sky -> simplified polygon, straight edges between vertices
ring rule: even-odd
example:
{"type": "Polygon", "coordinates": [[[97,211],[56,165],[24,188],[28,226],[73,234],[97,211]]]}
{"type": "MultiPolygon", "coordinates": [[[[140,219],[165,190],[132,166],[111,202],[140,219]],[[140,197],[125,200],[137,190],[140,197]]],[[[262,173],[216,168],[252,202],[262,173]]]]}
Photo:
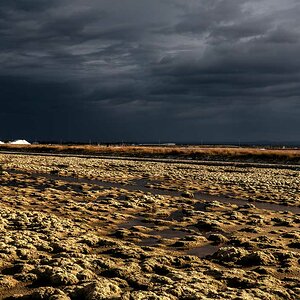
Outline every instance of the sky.
{"type": "Polygon", "coordinates": [[[300,141],[300,0],[88,0],[0,0],[0,140],[23,138],[33,141],[85,141],[106,142],[127,141],[150,142],[196,142],[200,143],[268,141],[300,141]]]}

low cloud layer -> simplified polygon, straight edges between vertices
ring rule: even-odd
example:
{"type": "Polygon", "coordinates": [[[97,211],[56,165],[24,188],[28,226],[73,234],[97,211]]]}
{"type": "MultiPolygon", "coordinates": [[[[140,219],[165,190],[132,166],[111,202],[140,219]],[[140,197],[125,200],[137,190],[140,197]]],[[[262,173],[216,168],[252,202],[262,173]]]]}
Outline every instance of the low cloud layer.
{"type": "Polygon", "coordinates": [[[122,141],[164,141],[193,142],[274,140],[272,141],[299,141],[300,113],[300,4],[293,0],[280,1],[274,0],[206,0],[192,1],[170,0],[104,0],[62,0],[58,1],[28,0],[3,0],[0,4],[0,97],[1,101],[0,120],[0,140],[21,137],[35,140],[122,141]]]}

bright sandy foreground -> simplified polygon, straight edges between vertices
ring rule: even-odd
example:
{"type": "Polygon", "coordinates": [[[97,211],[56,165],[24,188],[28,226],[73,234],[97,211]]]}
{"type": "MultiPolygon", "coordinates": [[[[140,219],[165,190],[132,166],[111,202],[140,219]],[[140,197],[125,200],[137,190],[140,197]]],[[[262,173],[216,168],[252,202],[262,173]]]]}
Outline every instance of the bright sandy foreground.
{"type": "Polygon", "coordinates": [[[0,218],[1,235],[0,248],[2,274],[0,283],[1,299],[89,299],[298,299],[300,295],[300,274],[299,195],[300,172],[296,170],[259,168],[239,168],[227,166],[209,166],[128,161],[124,160],[8,155],[0,155],[0,162],[2,166],[0,218]]]}

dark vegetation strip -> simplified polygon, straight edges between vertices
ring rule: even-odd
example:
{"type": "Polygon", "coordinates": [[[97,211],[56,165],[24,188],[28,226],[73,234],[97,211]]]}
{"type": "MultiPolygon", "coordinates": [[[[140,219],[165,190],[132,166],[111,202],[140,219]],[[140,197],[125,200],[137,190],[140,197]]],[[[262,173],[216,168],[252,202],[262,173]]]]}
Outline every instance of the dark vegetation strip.
{"type": "Polygon", "coordinates": [[[300,164],[300,149],[264,149],[260,148],[222,147],[178,146],[106,146],[100,145],[98,146],[92,145],[11,145],[0,145],[0,151],[11,151],[37,153],[42,153],[63,154],[68,155],[72,154],[82,155],[105,156],[114,156],[142,158],[158,158],[181,159],[208,161],[220,161],[229,162],[233,161],[253,163],[254,162],[268,163],[289,164],[300,164]]]}
{"type": "Polygon", "coordinates": [[[245,168],[246,167],[264,168],[283,169],[300,170],[300,162],[297,164],[289,164],[277,162],[270,163],[254,161],[240,161],[234,160],[230,161],[218,160],[197,160],[176,158],[170,158],[144,157],[124,156],[104,155],[98,154],[100,155],[77,154],[73,153],[39,152],[0,150],[0,154],[26,155],[39,156],[65,157],[75,157],[89,159],[103,159],[126,160],[134,161],[151,162],[155,162],[173,164],[184,164],[197,165],[220,166],[229,166],[245,168]]]}

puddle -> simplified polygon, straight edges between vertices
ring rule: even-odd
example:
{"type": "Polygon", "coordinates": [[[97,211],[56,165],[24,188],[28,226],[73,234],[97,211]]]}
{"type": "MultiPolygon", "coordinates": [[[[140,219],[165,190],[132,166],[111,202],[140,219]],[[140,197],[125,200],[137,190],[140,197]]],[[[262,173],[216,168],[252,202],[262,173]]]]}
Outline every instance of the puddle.
{"type": "Polygon", "coordinates": [[[151,246],[157,244],[158,240],[163,239],[178,239],[183,238],[191,234],[192,233],[188,230],[182,230],[178,229],[178,230],[171,227],[166,229],[156,230],[157,226],[153,223],[146,220],[142,217],[140,217],[133,219],[129,220],[126,222],[119,224],[118,228],[121,229],[129,229],[133,227],[134,226],[140,226],[145,227],[150,229],[150,231],[146,233],[151,236],[151,237],[144,239],[137,243],[138,245],[151,246]]]}
{"type": "Polygon", "coordinates": [[[134,226],[141,226],[149,228],[152,228],[158,226],[146,220],[142,217],[140,217],[138,218],[132,219],[127,221],[123,223],[118,226],[119,228],[123,228],[128,229],[134,226]]]}
{"type": "Polygon", "coordinates": [[[194,209],[198,211],[205,211],[208,203],[206,202],[204,203],[202,202],[198,202],[194,205],[194,209]]]}
{"type": "Polygon", "coordinates": [[[159,185],[163,182],[159,180],[152,180],[148,178],[139,178],[141,179],[137,179],[130,181],[130,185],[132,185],[141,187],[145,188],[144,187],[152,189],[155,188],[153,189],[157,188],[155,186],[159,185]]]}
{"type": "Polygon", "coordinates": [[[136,243],[137,245],[142,246],[147,246],[152,247],[160,244],[159,240],[158,238],[154,238],[150,237],[151,238],[146,238],[136,243]]]}
{"type": "Polygon", "coordinates": [[[202,258],[213,254],[221,248],[221,245],[218,245],[208,244],[203,246],[194,248],[187,251],[186,250],[186,254],[190,255],[194,255],[199,257],[202,258]]]}
{"type": "Polygon", "coordinates": [[[169,239],[180,238],[184,237],[191,234],[185,231],[179,230],[175,230],[171,228],[170,229],[166,229],[159,231],[160,230],[156,230],[148,233],[151,235],[161,236],[159,237],[169,239]]]}
{"type": "Polygon", "coordinates": [[[182,221],[185,215],[183,210],[177,210],[173,212],[164,220],[171,221],[182,221]]]}

